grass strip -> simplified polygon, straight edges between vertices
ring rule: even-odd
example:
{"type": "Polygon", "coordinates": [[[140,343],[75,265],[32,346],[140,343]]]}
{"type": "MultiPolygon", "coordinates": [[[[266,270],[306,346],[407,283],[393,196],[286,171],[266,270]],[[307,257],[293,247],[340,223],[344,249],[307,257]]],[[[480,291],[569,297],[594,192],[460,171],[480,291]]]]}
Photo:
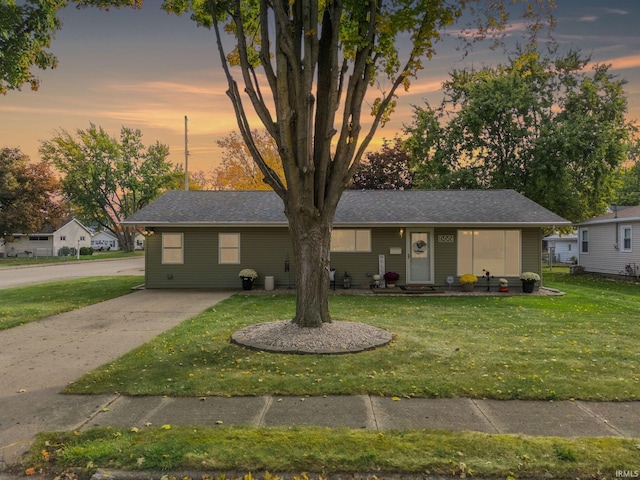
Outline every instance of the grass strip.
{"type": "Polygon", "coordinates": [[[404,297],[337,295],[330,298],[331,315],[336,319],[365,322],[393,332],[394,341],[387,347],[351,355],[288,355],[247,350],[228,342],[232,331],[255,323],[293,318],[296,298],[292,295],[237,295],[192,318],[124,356],[87,374],[66,389],[72,393],[107,393],[115,391],[132,395],[210,396],[261,395],[345,395],[364,394],[405,397],[447,398],[451,397],[540,400],[569,399],[605,401],[638,400],[640,396],[640,352],[637,341],[640,336],[640,301],[640,285],[564,275],[547,275],[544,283],[567,292],[565,296],[500,296],[404,297]]]}
{"type": "Polygon", "coordinates": [[[6,329],[21,325],[56,314],[69,311],[123,295],[131,292],[131,288],[144,282],[144,276],[114,276],[112,277],[94,277],[5,289],[1,291],[2,299],[0,306],[0,330],[6,329]]]}
{"type": "Polygon", "coordinates": [[[179,427],[166,426],[138,429],[95,428],[81,433],[41,433],[35,443],[29,461],[32,469],[60,470],[78,467],[89,472],[97,468],[118,469],[133,471],[175,471],[216,472],[227,471],[297,473],[312,472],[322,475],[341,473],[352,475],[366,473],[382,478],[393,475],[408,474],[506,478],[615,478],[615,472],[624,469],[637,469],[640,459],[638,440],[615,438],[578,438],[534,437],[425,430],[379,431],[304,427],[179,427]]]}

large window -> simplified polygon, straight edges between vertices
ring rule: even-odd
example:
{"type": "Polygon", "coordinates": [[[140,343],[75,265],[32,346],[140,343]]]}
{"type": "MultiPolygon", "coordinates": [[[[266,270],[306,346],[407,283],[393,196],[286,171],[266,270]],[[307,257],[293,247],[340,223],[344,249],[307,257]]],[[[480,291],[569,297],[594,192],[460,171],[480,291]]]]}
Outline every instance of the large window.
{"type": "Polygon", "coordinates": [[[458,243],[458,276],[467,273],[472,273],[478,276],[482,276],[486,270],[495,276],[520,276],[521,240],[521,230],[460,230],[457,235],[458,243]]]}
{"type": "Polygon", "coordinates": [[[183,239],[183,233],[162,233],[162,264],[182,264],[184,256],[183,239]]]}
{"type": "Polygon", "coordinates": [[[589,233],[588,229],[584,229],[582,230],[581,231],[581,248],[580,252],[584,254],[588,254],[589,252],[589,233]]]}
{"type": "Polygon", "coordinates": [[[371,231],[367,229],[332,229],[331,244],[331,252],[371,252],[371,231]]]}
{"type": "Polygon", "coordinates": [[[623,225],[621,228],[621,232],[622,246],[621,250],[625,252],[632,252],[632,227],[629,225],[623,225]]]}
{"type": "Polygon", "coordinates": [[[218,239],[219,249],[219,264],[240,264],[240,233],[219,233],[218,239]]]}

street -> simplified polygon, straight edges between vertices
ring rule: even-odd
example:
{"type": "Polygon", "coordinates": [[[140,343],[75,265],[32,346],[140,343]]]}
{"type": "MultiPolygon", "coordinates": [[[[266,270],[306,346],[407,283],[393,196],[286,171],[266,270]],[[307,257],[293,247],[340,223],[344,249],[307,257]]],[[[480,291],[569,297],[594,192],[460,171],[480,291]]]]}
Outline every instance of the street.
{"type": "Polygon", "coordinates": [[[7,268],[0,268],[0,289],[10,288],[20,286],[93,276],[136,275],[144,275],[144,256],[137,256],[132,258],[101,261],[97,260],[72,262],[56,264],[46,264],[34,266],[7,268]]]}

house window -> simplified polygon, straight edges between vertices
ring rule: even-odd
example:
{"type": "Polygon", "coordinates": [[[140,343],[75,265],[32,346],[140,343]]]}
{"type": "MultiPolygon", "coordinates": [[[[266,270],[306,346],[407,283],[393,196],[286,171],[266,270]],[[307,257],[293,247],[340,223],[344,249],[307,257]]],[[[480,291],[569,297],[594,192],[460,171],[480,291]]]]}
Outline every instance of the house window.
{"type": "Polygon", "coordinates": [[[621,228],[621,232],[622,246],[621,250],[625,252],[632,252],[632,227],[629,225],[623,225],[621,228]]]}
{"type": "Polygon", "coordinates": [[[79,239],[79,241],[85,241],[85,236],[80,236],[79,239]]]}
{"type": "Polygon", "coordinates": [[[61,235],[60,237],[60,241],[66,241],[66,237],[65,235],[61,235]]]}
{"type": "Polygon", "coordinates": [[[331,237],[331,252],[371,252],[371,230],[367,229],[333,229],[331,237]]]}
{"type": "Polygon", "coordinates": [[[493,276],[518,276],[520,272],[521,244],[521,230],[460,230],[458,234],[458,276],[468,273],[472,273],[478,276],[484,275],[485,271],[489,271],[493,276]]]}
{"type": "Polygon", "coordinates": [[[568,251],[572,251],[572,246],[569,242],[569,244],[567,244],[567,249],[568,251]]]}
{"type": "Polygon", "coordinates": [[[183,233],[162,233],[162,264],[183,264],[184,253],[183,233]]]}
{"type": "Polygon", "coordinates": [[[219,233],[218,241],[219,247],[219,264],[240,264],[240,233],[219,233]]]}
{"type": "Polygon", "coordinates": [[[589,232],[587,229],[583,229],[582,231],[581,229],[581,248],[580,253],[587,254],[589,253],[589,232]]]}
{"type": "Polygon", "coordinates": [[[48,241],[48,237],[44,236],[30,236],[28,237],[29,241],[48,241]]]}

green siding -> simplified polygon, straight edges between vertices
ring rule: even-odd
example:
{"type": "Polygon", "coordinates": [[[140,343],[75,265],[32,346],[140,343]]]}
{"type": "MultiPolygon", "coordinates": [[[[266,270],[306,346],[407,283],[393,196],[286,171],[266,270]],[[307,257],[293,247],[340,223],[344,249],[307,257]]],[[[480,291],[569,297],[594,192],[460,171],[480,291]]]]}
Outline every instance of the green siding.
{"type": "MultiPolygon", "coordinates": [[[[156,233],[146,238],[146,287],[151,288],[183,288],[238,289],[242,287],[238,274],[242,268],[251,268],[257,271],[259,276],[255,284],[258,288],[264,285],[265,275],[274,276],[276,288],[295,287],[295,276],[291,243],[287,227],[273,228],[202,228],[156,228],[156,233]],[[184,236],[184,265],[161,265],[162,232],[182,232],[184,236]],[[219,232],[240,233],[240,264],[228,265],[218,265],[218,236],[219,232]],[[285,262],[288,258],[291,272],[285,272],[285,262]]],[[[400,275],[399,285],[406,282],[406,227],[401,236],[399,227],[372,228],[371,252],[343,253],[331,252],[331,267],[336,269],[336,283],[338,288],[342,286],[342,280],[345,270],[351,276],[352,285],[366,287],[371,283],[373,274],[378,273],[378,255],[385,254],[386,271],[397,271],[400,275]],[[401,249],[402,254],[389,254],[392,247],[401,249]]],[[[434,228],[433,236],[434,285],[448,287],[447,276],[453,276],[457,285],[457,228],[434,228]],[[454,242],[439,242],[439,235],[453,235],[454,242]]],[[[524,228],[522,232],[522,271],[541,272],[542,231],[538,228],[524,228]]],[[[518,278],[509,277],[510,285],[519,286],[518,278]]]]}
{"type": "MultiPolygon", "coordinates": [[[[150,288],[241,288],[241,282],[237,274],[244,268],[253,268],[259,275],[255,286],[264,285],[265,275],[274,276],[276,287],[286,287],[290,279],[284,268],[287,257],[291,260],[291,245],[287,228],[191,228],[187,229],[157,228],[155,234],[147,238],[146,251],[146,286],[150,288]],[[162,232],[184,232],[184,265],[161,265],[162,232]],[[219,265],[218,260],[218,236],[219,232],[228,233],[240,233],[240,264],[231,264],[219,265]]],[[[291,262],[291,283],[294,283],[293,262],[291,262]]]]}

